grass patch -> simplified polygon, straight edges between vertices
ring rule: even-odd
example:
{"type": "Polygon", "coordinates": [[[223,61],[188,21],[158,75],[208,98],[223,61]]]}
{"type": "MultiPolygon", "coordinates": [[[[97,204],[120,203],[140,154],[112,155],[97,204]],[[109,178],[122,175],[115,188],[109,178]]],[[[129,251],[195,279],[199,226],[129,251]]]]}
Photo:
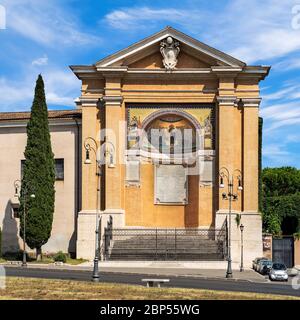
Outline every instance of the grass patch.
{"type": "MultiPolygon", "coordinates": [[[[54,259],[53,255],[43,255],[43,259],[39,261],[36,260],[34,256],[30,254],[31,255],[27,255],[27,263],[32,264],[51,264],[55,262],[54,259]]],[[[0,258],[0,263],[4,263],[8,261],[22,261],[23,257],[22,252],[18,252],[16,253],[9,253],[5,254],[5,256],[0,258]]],[[[81,259],[73,259],[67,255],[66,262],[66,264],[74,265],[78,265],[87,261],[89,260],[81,259]]]]}
{"type": "Polygon", "coordinates": [[[34,259],[28,259],[28,263],[33,264],[49,264],[54,263],[54,260],[52,258],[44,257],[43,258],[43,259],[38,261],[34,259]]]}
{"type": "Polygon", "coordinates": [[[75,259],[67,258],[67,259],[66,263],[72,265],[78,265],[82,263],[89,261],[85,259],[75,259]]]}
{"type": "Polygon", "coordinates": [[[293,299],[298,300],[300,298],[274,295],[250,293],[228,292],[208,290],[167,288],[147,288],[143,286],[138,286],[119,284],[109,284],[86,282],[63,280],[33,279],[29,278],[22,278],[8,277],[6,283],[6,289],[0,290],[0,300],[20,299],[49,300],[103,300],[107,299],[118,300],[145,300],[143,299],[160,300],[170,299],[173,300],[188,300],[192,299],[199,300],[271,300],[293,299]]]}

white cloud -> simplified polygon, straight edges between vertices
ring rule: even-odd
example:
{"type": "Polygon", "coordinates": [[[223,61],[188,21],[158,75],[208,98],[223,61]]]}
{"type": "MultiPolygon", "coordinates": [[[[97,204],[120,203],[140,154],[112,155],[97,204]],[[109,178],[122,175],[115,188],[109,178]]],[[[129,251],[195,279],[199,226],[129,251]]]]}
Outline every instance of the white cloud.
{"type": "Polygon", "coordinates": [[[100,40],[99,37],[81,31],[78,19],[69,12],[63,8],[57,0],[51,1],[47,1],[29,0],[25,1],[17,0],[3,0],[4,4],[7,10],[7,30],[13,30],[24,37],[28,38],[40,44],[50,46],[64,45],[68,46],[73,45],[98,44],[100,40]]]}
{"type": "Polygon", "coordinates": [[[271,166],[277,166],[292,165],[294,164],[292,154],[285,149],[285,145],[279,144],[269,144],[264,147],[262,151],[263,157],[268,160],[268,164],[271,164],[271,166]]]}
{"type": "Polygon", "coordinates": [[[156,9],[147,7],[136,7],[134,8],[126,8],[113,11],[105,16],[105,20],[110,26],[114,28],[126,30],[134,28],[142,28],[140,27],[148,28],[149,24],[154,23],[157,21],[167,21],[177,23],[184,23],[189,16],[190,21],[194,19],[196,16],[200,17],[201,13],[197,10],[193,12],[187,10],[183,10],[171,8],[156,9]]]}
{"type": "Polygon", "coordinates": [[[44,66],[48,64],[48,58],[45,54],[43,57],[38,58],[33,61],[32,60],[32,65],[35,66],[44,66]]]}
{"type": "MultiPolygon", "coordinates": [[[[45,91],[48,105],[51,109],[51,105],[56,105],[64,107],[75,107],[74,103],[74,99],[80,91],[80,83],[76,77],[69,71],[53,70],[48,69],[43,73],[43,77],[45,84],[45,91]]],[[[0,78],[0,95],[2,96],[1,111],[12,111],[29,110],[31,106],[34,94],[34,89],[36,77],[32,76],[28,76],[20,80],[12,81],[5,78],[0,78]]]]}
{"type": "Polygon", "coordinates": [[[294,102],[280,103],[275,105],[269,106],[262,109],[261,108],[260,114],[264,119],[273,120],[281,120],[294,119],[298,117],[300,117],[300,104],[299,100],[294,102]]]}
{"type": "Polygon", "coordinates": [[[300,69],[300,57],[294,57],[296,58],[289,57],[289,58],[274,64],[271,68],[277,72],[281,71],[282,72],[300,69]]]}
{"type": "Polygon", "coordinates": [[[235,56],[240,59],[249,63],[253,63],[257,61],[281,57],[292,52],[300,50],[300,30],[294,30],[291,26],[291,22],[293,17],[292,8],[294,4],[294,0],[267,0],[263,1],[257,0],[231,0],[228,5],[220,6],[220,10],[211,10],[199,9],[199,6],[188,6],[183,9],[178,9],[166,7],[162,8],[148,7],[142,7],[124,8],[113,11],[106,15],[104,21],[112,27],[117,29],[134,31],[138,32],[142,28],[156,28],[163,23],[178,25],[188,31],[195,35],[201,40],[235,56]]]}
{"type": "Polygon", "coordinates": [[[32,100],[34,87],[33,83],[16,82],[10,81],[5,78],[0,78],[0,93],[2,102],[1,105],[1,112],[19,110],[23,110],[28,109],[28,105],[26,105],[31,98],[32,100]]]}
{"type": "Polygon", "coordinates": [[[285,142],[288,143],[300,143],[300,134],[296,135],[297,134],[290,134],[286,137],[285,142]]]}
{"type": "Polygon", "coordinates": [[[266,156],[285,156],[290,154],[289,152],[283,149],[283,145],[271,144],[273,145],[267,145],[267,146],[263,148],[263,155],[266,156]]]}
{"type": "Polygon", "coordinates": [[[289,100],[292,96],[290,95],[300,88],[300,84],[297,86],[292,86],[278,90],[278,91],[268,94],[264,94],[263,98],[268,101],[269,100],[277,100],[285,98],[287,98],[288,96],[289,100]]]}

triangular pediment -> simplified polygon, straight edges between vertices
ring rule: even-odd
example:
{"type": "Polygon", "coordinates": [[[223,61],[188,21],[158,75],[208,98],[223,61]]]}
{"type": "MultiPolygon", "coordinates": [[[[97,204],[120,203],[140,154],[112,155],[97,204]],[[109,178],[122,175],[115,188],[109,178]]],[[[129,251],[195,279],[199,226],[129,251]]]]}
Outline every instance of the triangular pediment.
{"type": "Polygon", "coordinates": [[[160,46],[161,42],[170,37],[179,43],[180,51],[178,57],[178,62],[175,68],[208,68],[212,66],[221,66],[242,67],[246,65],[245,63],[235,58],[209,46],[195,39],[190,37],[179,31],[171,27],[167,27],[159,32],[124,49],[101,60],[95,64],[97,68],[116,67],[126,66],[130,68],[151,69],[164,68],[162,60],[162,55],[160,51],[160,46]]]}

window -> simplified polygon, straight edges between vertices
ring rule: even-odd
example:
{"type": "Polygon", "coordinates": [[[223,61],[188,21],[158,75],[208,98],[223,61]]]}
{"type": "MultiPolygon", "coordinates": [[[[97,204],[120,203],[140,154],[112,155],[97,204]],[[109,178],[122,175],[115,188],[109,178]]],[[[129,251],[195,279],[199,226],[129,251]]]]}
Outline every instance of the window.
{"type": "Polygon", "coordinates": [[[13,218],[20,218],[19,209],[20,208],[13,208],[13,218]]]}
{"type": "Polygon", "coordinates": [[[55,176],[56,180],[64,180],[64,159],[55,159],[55,176]]]}
{"type": "MultiPolygon", "coordinates": [[[[55,159],[55,180],[64,180],[64,159],[55,159]]],[[[25,162],[25,160],[21,160],[21,177],[23,177],[24,168],[25,162]]]]}

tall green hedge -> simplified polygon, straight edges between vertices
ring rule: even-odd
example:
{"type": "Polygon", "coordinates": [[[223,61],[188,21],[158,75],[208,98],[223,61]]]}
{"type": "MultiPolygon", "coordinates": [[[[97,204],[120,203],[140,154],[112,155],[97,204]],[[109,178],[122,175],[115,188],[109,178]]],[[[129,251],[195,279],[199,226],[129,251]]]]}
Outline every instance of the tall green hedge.
{"type": "Polygon", "coordinates": [[[294,226],[296,230],[300,231],[300,170],[290,167],[283,167],[279,168],[265,168],[262,172],[262,181],[263,181],[262,198],[263,226],[264,230],[274,234],[279,235],[282,231],[281,226],[284,219],[293,216],[298,223],[294,226]]]}
{"type": "Polygon", "coordinates": [[[25,151],[25,162],[21,193],[20,224],[21,225],[20,232],[21,237],[23,238],[24,232],[23,216],[24,212],[24,200],[26,197],[26,238],[26,242],[31,249],[36,249],[37,254],[37,258],[41,258],[41,247],[46,244],[51,234],[54,209],[55,191],[54,187],[55,179],[55,174],[54,157],[51,146],[48,119],[48,112],[46,102],[44,87],[44,83],[41,74],[36,81],[35,95],[31,110],[31,117],[27,126],[27,143],[25,151]],[[35,194],[34,200],[29,196],[35,194]]]}

